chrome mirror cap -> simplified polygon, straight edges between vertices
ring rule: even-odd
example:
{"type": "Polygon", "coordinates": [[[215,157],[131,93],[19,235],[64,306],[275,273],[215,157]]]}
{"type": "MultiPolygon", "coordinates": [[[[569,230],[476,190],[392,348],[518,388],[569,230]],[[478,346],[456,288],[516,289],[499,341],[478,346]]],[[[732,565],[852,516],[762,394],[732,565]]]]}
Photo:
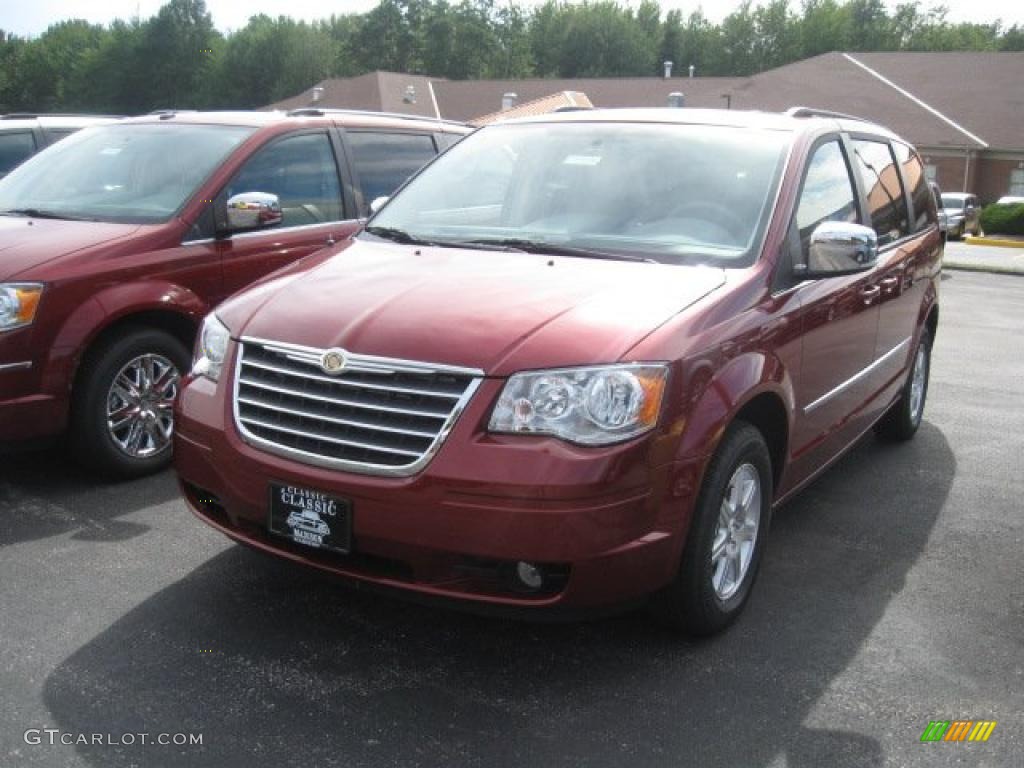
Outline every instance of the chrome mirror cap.
{"type": "Polygon", "coordinates": [[[819,277],[854,273],[869,269],[876,263],[878,255],[878,242],[876,233],[873,229],[859,224],[826,220],[817,226],[811,236],[808,251],[807,264],[797,265],[797,273],[805,277],[819,277]]]}
{"type": "Polygon", "coordinates": [[[282,211],[278,197],[274,194],[259,192],[245,192],[230,197],[227,202],[227,220],[228,228],[232,231],[258,229],[275,226],[282,222],[282,211]]]}

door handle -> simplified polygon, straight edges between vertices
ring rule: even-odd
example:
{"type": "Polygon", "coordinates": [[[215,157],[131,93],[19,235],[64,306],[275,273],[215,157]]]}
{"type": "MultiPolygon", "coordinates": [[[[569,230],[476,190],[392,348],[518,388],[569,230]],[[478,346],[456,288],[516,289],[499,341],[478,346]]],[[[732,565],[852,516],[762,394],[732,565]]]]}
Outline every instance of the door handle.
{"type": "Polygon", "coordinates": [[[881,293],[881,288],[877,285],[868,287],[861,289],[861,295],[864,301],[865,305],[870,305],[874,299],[876,299],[881,293]]]}

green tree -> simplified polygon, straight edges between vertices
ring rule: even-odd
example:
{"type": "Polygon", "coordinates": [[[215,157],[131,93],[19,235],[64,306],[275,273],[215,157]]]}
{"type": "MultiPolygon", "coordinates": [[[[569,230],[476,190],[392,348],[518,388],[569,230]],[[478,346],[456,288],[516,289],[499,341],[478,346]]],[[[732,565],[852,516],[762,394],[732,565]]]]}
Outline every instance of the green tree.
{"type": "Polygon", "coordinates": [[[721,26],[719,44],[720,42],[721,69],[728,70],[728,74],[749,75],[758,71],[757,34],[757,22],[749,0],[745,0],[734,12],[725,17],[721,26]]]}
{"type": "Polygon", "coordinates": [[[212,20],[203,0],[170,0],[143,28],[141,46],[136,52],[136,66],[141,88],[132,94],[130,107],[135,111],[143,112],[162,107],[186,108],[206,106],[203,95],[210,93],[204,85],[215,69],[216,57],[221,53],[222,37],[214,28],[212,20]]]}
{"type": "Polygon", "coordinates": [[[800,25],[801,57],[806,58],[832,51],[850,50],[851,36],[849,27],[850,17],[835,0],[805,0],[800,25]]]}
{"type": "Polygon", "coordinates": [[[760,71],[776,67],[797,60],[800,56],[800,39],[798,21],[789,10],[788,0],[771,0],[768,4],[760,6],[754,11],[754,20],[755,34],[753,48],[753,55],[755,70],[760,71]]]}

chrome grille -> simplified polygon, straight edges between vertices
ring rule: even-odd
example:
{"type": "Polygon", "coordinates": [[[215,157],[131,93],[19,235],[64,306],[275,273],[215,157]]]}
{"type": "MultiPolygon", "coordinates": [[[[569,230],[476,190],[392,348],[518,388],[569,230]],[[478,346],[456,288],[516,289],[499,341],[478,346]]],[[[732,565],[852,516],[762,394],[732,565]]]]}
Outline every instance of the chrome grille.
{"type": "Polygon", "coordinates": [[[237,426],[245,440],[270,452],[312,464],[371,474],[406,476],[420,470],[437,451],[484,375],[479,370],[345,353],[345,369],[339,374],[328,374],[320,364],[327,351],[252,338],[241,340],[234,384],[234,413],[237,426]]]}

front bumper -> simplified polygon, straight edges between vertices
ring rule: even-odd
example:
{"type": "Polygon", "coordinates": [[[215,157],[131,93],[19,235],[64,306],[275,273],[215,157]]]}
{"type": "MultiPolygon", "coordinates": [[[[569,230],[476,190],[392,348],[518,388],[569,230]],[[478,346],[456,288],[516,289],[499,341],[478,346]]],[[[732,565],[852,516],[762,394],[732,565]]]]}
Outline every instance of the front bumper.
{"type": "Polygon", "coordinates": [[[704,460],[673,461],[678,435],[662,434],[603,449],[580,449],[550,438],[488,435],[482,430],[501,382],[486,379],[438,453],[422,473],[406,478],[377,477],[315,467],[265,453],[243,442],[232,422],[225,384],[199,378],[185,385],[177,408],[175,462],[185,497],[197,517],[239,542],[348,579],[430,596],[515,608],[584,607],[629,602],[664,587],[675,575],[704,460]],[[303,547],[266,532],[270,482],[316,490],[350,500],[353,512],[353,553],[340,555],[303,547]],[[532,593],[516,587],[505,577],[519,560],[541,565],[549,577],[545,588],[532,593]]]}

